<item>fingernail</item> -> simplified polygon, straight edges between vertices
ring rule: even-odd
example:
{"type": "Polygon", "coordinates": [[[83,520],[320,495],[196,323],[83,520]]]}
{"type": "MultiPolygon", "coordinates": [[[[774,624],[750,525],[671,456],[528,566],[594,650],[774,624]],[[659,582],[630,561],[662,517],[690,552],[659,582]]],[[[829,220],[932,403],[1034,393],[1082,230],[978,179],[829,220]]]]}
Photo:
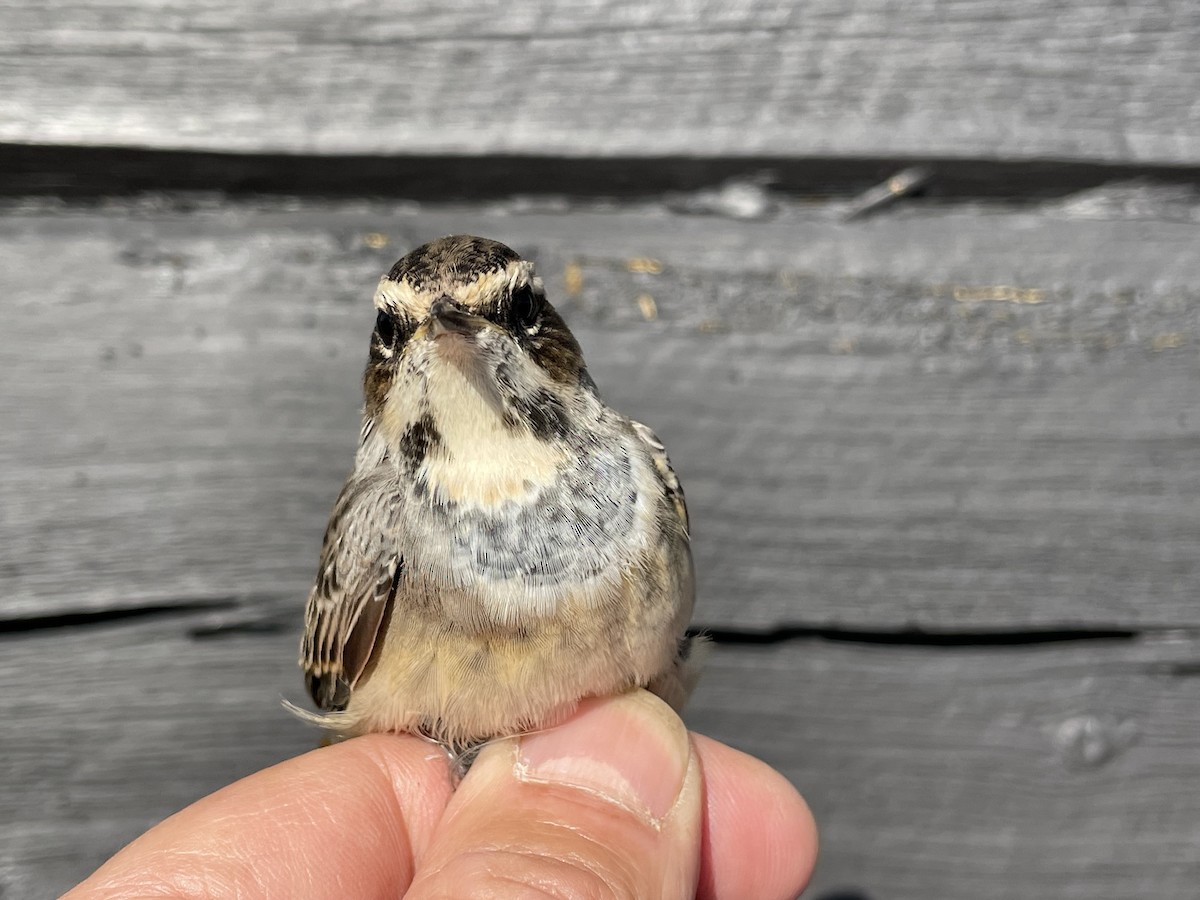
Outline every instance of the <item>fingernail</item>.
{"type": "Polygon", "coordinates": [[[663,701],[641,690],[611,699],[584,701],[570,721],[551,730],[521,737],[515,773],[520,781],[564,785],[587,791],[657,822],[671,811],[683,788],[691,750],[685,726],[663,701]]]}

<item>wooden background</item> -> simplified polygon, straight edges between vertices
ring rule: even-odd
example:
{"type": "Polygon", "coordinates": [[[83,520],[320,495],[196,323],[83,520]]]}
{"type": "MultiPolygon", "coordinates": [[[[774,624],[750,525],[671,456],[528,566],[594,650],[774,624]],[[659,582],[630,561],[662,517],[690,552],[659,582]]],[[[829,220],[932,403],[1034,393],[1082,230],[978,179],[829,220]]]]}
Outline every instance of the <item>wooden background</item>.
{"type": "Polygon", "coordinates": [[[64,890],[151,823],[228,781],[309,748],[315,737],[278,703],[303,696],[293,658],[323,522],[351,460],[375,279],[415,243],[457,230],[494,236],[535,257],[612,404],[652,424],[668,444],[692,506],[701,595],[696,618],[721,644],[688,715],[692,726],[770,760],[807,795],[823,832],[812,898],[1200,897],[1200,53],[1200,5],[1179,0],[1151,4],[864,0],[854,2],[375,4],[83,3],[0,1],[0,717],[0,898],[43,897],[64,890]],[[847,222],[856,193],[916,161],[933,168],[925,195],[847,222]]]}

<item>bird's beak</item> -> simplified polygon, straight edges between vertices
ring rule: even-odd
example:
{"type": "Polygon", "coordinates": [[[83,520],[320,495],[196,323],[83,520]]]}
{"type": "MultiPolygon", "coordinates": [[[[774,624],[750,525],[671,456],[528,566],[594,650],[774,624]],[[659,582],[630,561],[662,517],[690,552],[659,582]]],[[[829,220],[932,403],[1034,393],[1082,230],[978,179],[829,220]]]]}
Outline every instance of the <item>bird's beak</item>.
{"type": "Polygon", "coordinates": [[[424,336],[435,343],[439,356],[459,371],[500,418],[506,415],[504,403],[498,392],[493,371],[479,351],[480,346],[475,339],[490,324],[487,319],[468,312],[447,297],[441,297],[431,305],[429,316],[418,330],[418,337],[424,330],[424,336]]]}
{"type": "Polygon", "coordinates": [[[446,335],[474,336],[486,325],[486,319],[469,313],[456,304],[449,297],[441,297],[432,304],[427,322],[428,326],[427,334],[431,338],[437,338],[446,335]]]}

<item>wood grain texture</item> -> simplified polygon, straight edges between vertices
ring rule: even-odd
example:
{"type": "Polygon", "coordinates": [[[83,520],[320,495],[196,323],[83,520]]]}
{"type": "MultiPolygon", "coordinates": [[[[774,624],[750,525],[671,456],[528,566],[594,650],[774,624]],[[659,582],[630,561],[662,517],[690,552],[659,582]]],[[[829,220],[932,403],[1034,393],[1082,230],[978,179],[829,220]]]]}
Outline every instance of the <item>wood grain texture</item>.
{"type": "Polygon", "coordinates": [[[718,5],[690,0],[651,5],[621,0],[495,4],[401,2],[249,5],[217,0],[181,4],[5,1],[0,7],[5,26],[0,41],[0,141],[294,153],[616,155],[1058,158],[1200,164],[1200,139],[1194,127],[1200,94],[1200,8],[1187,0],[1142,4],[1087,2],[1051,5],[1029,0],[998,5],[984,1],[821,0],[800,5],[764,0],[718,5]]]}
{"type": "Polygon", "coordinates": [[[949,216],[936,210],[850,228],[801,209],[761,225],[633,213],[513,216],[501,210],[411,211],[318,205],[293,211],[236,207],[178,214],[134,209],[61,215],[12,212],[0,222],[0,290],[11,313],[1,334],[0,453],[0,611],[7,617],[242,598],[274,603],[281,616],[296,614],[310,584],[325,519],[352,459],[374,282],[403,250],[440,233],[469,229],[506,240],[537,257],[610,402],[661,433],[689,493],[700,582],[699,622],[738,629],[786,625],[950,629],[1183,626],[1200,624],[1200,506],[1200,316],[1196,293],[1195,223],[1096,220],[1030,213],[949,216]],[[653,296],[657,319],[646,322],[638,302],[653,296]]]}
{"type": "Polygon", "coordinates": [[[7,900],[57,896],[151,825],[206,794],[252,772],[315,747],[320,735],[283,710],[281,697],[302,701],[303,691],[295,661],[299,635],[239,635],[196,642],[187,632],[205,619],[161,620],[96,629],[67,629],[0,640],[0,682],[5,688],[0,706],[8,726],[0,768],[0,891],[7,900]]]}
{"type": "MultiPolygon", "coordinates": [[[[1190,787],[1200,776],[1200,750],[1195,739],[1200,697],[1182,672],[1195,671],[1200,642],[1178,634],[1171,640],[1025,648],[941,650],[851,646],[805,641],[772,648],[717,648],[688,714],[692,727],[764,758],[779,768],[804,792],[821,825],[822,857],[811,897],[852,889],[877,900],[926,900],[930,897],[1014,897],[1113,898],[1190,896],[1199,877],[1200,801],[1190,787]]],[[[261,767],[311,748],[314,734],[279,707],[281,695],[298,701],[303,691],[294,661],[298,630],[191,638],[206,619],[172,617],[115,627],[66,629],[0,640],[0,714],[8,725],[0,758],[0,891],[11,900],[54,895],[79,879],[139,832],[195,799],[261,767]]]]}
{"type": "Polygon", "coordinates": [[[1196,740],[1200,701],[1194,679],[1171,674],[1196,671],[1198,644],[1181,636],[1172,641],[1088,646],[954,650],[795,644],[734,652],[717,647],[713,669],[702,682],[689,721],[695,730],[712,733],[780,767],[808,799],[821,829],[821,856],[810,897],[833,896],[838,889],[876,900],[927,900],[932,897],[1008,898],[1185,897],[1194,895],[1200,876],[1200,799],[1187,786],[1200,774],[1200,747],[1196,740]]]}

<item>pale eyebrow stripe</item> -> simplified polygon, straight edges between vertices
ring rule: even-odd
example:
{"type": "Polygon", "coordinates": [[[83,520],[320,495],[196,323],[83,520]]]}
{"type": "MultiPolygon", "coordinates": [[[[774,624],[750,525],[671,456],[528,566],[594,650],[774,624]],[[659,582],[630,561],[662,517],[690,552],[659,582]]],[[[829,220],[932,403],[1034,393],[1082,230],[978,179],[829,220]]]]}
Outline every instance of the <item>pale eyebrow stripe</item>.
{"type": "MultiPolygon", "coordinates": [[[[478,308],[500,294],[511,291],[535,280],[533,264],[526,260],[515,260],[502,269],[486,272],[469,282],[451,285],[448,292],[451,297],[468,308],[478,308]]],[[[427,291],[417,291],[409,282],[392,280],[385,275],[380,281],[374,297],[375,307],[391,314],[402,314],[418,320],[424,318],[434,297],[441,293],[440,287],[427,291]]]]}

